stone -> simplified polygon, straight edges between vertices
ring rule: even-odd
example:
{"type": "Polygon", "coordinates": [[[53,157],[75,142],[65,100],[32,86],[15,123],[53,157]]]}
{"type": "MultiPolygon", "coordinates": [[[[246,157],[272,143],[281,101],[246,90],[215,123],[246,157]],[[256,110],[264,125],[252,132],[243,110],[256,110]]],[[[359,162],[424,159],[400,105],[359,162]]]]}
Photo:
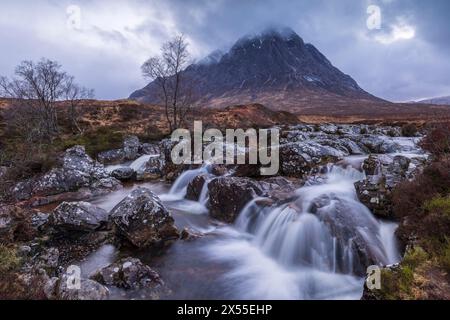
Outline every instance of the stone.
{"type": "Polygon", "coordinates": [[[146,188],[139,188],[135,190],[112,209],[110,216],[117,229],[118,233],[126,238],[130,242],[137,247],[157,247],[164,246],[169,243],[178,238],[178,232],[174,224],[174,219],[159,199],[153,192],[146,188]]]}

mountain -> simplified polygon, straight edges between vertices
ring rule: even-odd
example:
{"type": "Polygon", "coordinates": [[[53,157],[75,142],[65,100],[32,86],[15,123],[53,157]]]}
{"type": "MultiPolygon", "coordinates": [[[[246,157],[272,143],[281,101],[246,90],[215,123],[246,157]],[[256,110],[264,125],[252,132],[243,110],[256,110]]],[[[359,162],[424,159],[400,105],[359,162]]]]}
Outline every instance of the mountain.
{"type": "MultiPolygon", "coordinates": [[[[195,83],[199,104],[204,106],[221,107],[232,105],[254,103],[261,103],[273,109],[283,110],[296,112],[304,109],[317,107],[325,104],[344,107],[351,106],[362,102],[379,103],[384,101],[368,93],[361,88],[354,79],[339,70],[316,48],[311,44],[306,43],[291,28],[269,29],[259,34],[240,38],[227,53],[216,51],[196,64],[191,65],[185,69],[184,75],[195,83]]],[[[150,83],[144,88],[133,93],[129,98],[150,103],[158,103],[157,87],[154,83],[150,83]]]]}
{"type": "Polygon", "coordinates": [[[444,96],[442,97],[436,97],[434,98],[417,101],[417,103],[427,104],[444,105],[450,105],[450,96],[444,96]]]}

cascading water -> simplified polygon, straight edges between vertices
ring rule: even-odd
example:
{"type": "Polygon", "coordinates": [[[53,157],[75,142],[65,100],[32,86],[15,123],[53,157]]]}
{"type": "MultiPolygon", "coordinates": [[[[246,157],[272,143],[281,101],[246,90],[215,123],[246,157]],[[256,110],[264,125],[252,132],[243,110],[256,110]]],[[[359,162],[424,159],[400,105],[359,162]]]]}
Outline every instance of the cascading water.
{"type": "Polygon", "coordinates": [[[374,218],[368,209],[357,200],[353,182],[363,178],[365,174],[351,167],[328,166],[325,175],[318,179],[312,179],[296,192],[297,196],[296,201],[273,207],[260,206],[261,199],[256,199],[249,203],[242,211],[234,226],[222,229],[225,238],[210,245],[206,250],[211,259],[230,263],[234,266],[225,276],[226,281],[233,289],[238,298],[259,299],[312,299],[359,298],[361,294],[363,277],[366,265],[394,263],[398,257],[393,234],[396,225],[382,225],[374,218]]]}
{"type": "Polygon", "coordinates": [[[199,175],[204,174],[208,174],[210,170],[210,164],[205,164],[198,168],[185,171],[177,178],[170,190],[167,194],[160,195],[161,200],[165,201],[170,203],[170,207],[177,209],[182,210],[186,212],[197,214],[206,214],[208,211],[206,207],[206,203],[208,195],[207,188],[207,183],[205,183],[203,187],[201,192],[199,201],[192,201],[185,199],[186,194],[188,185],[193,179],[199,175]]]}

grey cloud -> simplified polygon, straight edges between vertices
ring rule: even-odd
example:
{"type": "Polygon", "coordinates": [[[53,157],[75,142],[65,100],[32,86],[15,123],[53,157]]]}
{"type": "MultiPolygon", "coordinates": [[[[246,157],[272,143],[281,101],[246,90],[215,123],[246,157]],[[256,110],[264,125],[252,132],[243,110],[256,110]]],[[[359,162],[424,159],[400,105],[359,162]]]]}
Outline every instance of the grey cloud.
{"type": "MultiPolygon", "coordinates": [[[[450,94],[450,17],[450,0],[423,1],[419,0],[310,0],[299,1],[279,0],[178,0],[154,1],[134,0],[125,4],[140,13],[150,8],[157,10],[157,15],[164,14],[171,20],[169,26],[156,22],[155,17],[150,17],[138,25],[126,29],[126,34],[113,29],[98,28],[93,30],[106,44],[101,48],[79,47],[76,55],[62,43],[48,43],[19,24],[10,30],[0,30],[0,37],[9,43],[7,49],[0,52],[0,74],[11,72],[19,57],[37,59],[43,54],[62,62],[66,68],[71,68],[79,80],[95,88],[98,98],[118,98],[125,97],[144,83],[139,71],[140,59],[157,51],[161,42],[173,32],[182,32],[188,35],[196,60],[216,49],[226,49],[241,36],[260,31],[269,25],[283,25],[291,27],[307,42],[312,43],[330,59],[336,66],[356,79],[363,88],[376,95],[390,100],[401,101],[450,94]],[[415,28],[415,38],[408,40],[403,40],[387,45],[381,44],[373,39],[378,34],[389,35],[399,18],[415,28]],[[382,31],[370,31],[366,28],[367,8],[369,4],[380,5],[382,12],[382,31]],[[128,33],[133,33],[140,39],[153,39],[149,49],[138,46],[126,37],[128,33]],[[108,50],[113,45],[123,46],[126,50],[121,54],[108,50]]],[[[102,3],[102,1],[76,1],[81,7],[102,3]]],[[[61,2],[38,0],[48,5],[64,7],[61,2]]],[[[124,1],[110,1],[116,5],[125,5],[124,1]]]]}

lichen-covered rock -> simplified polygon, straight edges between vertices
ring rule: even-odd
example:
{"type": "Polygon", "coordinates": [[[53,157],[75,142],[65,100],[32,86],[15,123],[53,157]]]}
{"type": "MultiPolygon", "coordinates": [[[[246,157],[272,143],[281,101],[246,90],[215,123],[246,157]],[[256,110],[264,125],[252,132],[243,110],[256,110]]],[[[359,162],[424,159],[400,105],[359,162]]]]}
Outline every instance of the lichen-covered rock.
{"type": "Polygon", "coordinates": [[[287,176],[299,176],[301,177],[308,173],[314,167],[330,162],[334,162],[343,157],[345,153],[330,146],[320,144],[313,141],[309,141],[307,142],[287,143],[280,145],[280,165],[282,173],[287,176]]]}
{"type": "Polygon", "coordinates": [[[377,156],[369,156],[363,163],[363,168],[367,175],[366,180],[355,182],[355,187],[359,200],[371,210],[376,215],[383,218],[393,218],[392,191],[395,186],[402,181],[408,178],[409,166],[411,161],[409,158],[399,155],[393,157],[388,155],[379,155],[377,156]]]}
{"type": "Polygon", "coordinates": [[[86,202],[63,202],[56,208],[54,210],[51,218],[52,226],[61,231],[70,231],[91,232],[97,230],[108,223],[109,215],[107,211],[101,208],[86,202]]]}
{"type": "Polygon", "coordinates": [[[126,181],[135,180],[136,178],[136,171],[133,169],[129,167],[123,167],[115,169],[111,172],[111,176],[121,181],[126,181]]]}
{"type": "Polygon", "coordinates": [[[58,278],[56,277],[49,279],[45,286],[44,292],[49,300],[106,300],[109,296],[109,291],[106,287],[95,281],[88,279],[81,279],[78,287],[73,281],[70,274],[65,273],[58,278]]]}
{"type": "Polygon", "coordinates": [[[74,192],[84,188],[89,188],[92,194],[101,194],[121,187],[120,182],[108,174],[103,165],[95,161],[87,155],[83,146],[74,146],[66,151],[60,160],[61,166],[53,169],[42,176],[26,181],[18,183],[13,190],[13,194],[17,200],[26,200],[32,197],[47,197],[63,193],[74,192]]]}
{"type": "Polygon", "coordinates": [[[162,246],[178,238],[178,232],[174,224],[174,220],[168,211],[161,202],[159,198],[151,191],[145,188],[139,188],[135,190],[112,209],[110,216],[116,227],[119,234],[123,236],[137,247],[145,247],[162,246]]]}
{"type": "Polygon", "coordinates": [[[141,167],[136,168],[136,180],[141,181],[148,180],[152,180],[156,179],[161,178],[162,174],[162,169],[164,165],[164,161],[161,157],[154,155],[156,156],[150,156],[148,160],[140,166],[141,167]]]}
{"type": "Polygon", "coordinates": [[[108,286],[113,286],[129,290],[147,289],[145,291],[147,297],[154,299],[159,299],[164,294],[168,292],[163,281],[160,277],[159,274],[148,266],[142,263],[139,259],[133,258],[124,258],[108,266],[101,269],[92,276],[91,279],[108,286]]]}

